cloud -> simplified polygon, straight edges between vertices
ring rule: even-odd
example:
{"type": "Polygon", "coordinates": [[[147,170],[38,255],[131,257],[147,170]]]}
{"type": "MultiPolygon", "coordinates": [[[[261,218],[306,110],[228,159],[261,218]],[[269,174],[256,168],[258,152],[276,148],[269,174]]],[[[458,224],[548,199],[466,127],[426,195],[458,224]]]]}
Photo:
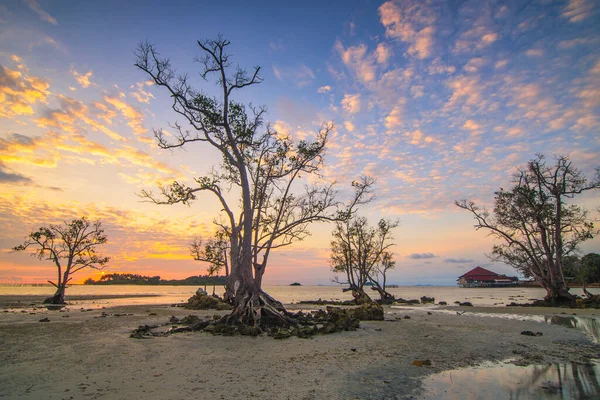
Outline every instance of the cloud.
{"type": "Polygon", "coordinates": [[[4,167],[2,163],[0,163],[0,184],[25,184],[32,183],[32,179],[21,174],[15,172],[11,172],[4,167]]]}
{"type": "Polygon", "coordinates": [[[379,7],[380,20],[386,31],[386,36],[395,38],[410,45],[407,51],[408,55],[413,55],[420,59],[428,58],[432,54],[433,38],[436,29],[432,25],[435,21],[435,17],[431,11],[420,2],[409,3],[405,2],[401,6],[395,2],[391,1],[387,1],[379,7]]]}
{"type": "Polygon", "coordinates": [[[561,49],[567,49],[572,48],[578,46],[596,44],[600,42],[600,38],[598,37],[588,37],[584,38],[577,38],[569,40],[563,40],[558,43],[558,47],[561,49]]]}
{"type": "Polygon", "coordinates": [[[0,65],[0,117],[12,117],[22,115],[32,115],[34,112],[32,106],[38,103],[46,103],[50,92],[48,91],[49,83],[40,78],[32,76],[25,76],[19,71],[10,69],[0,65]]]}
{"type": "Polygon", "coordinates": [[[48,110],[40,117],[34,120],[39,127],[49,127],[58,129],[65,132],[74,133],[81,131],[85,131],[85,125],[96,131],[100,131],[115,140],[121,141],[125,141],[125,138],[91,117],[89,108],[83,103],[75,99],[62,95],[58,95],[57,97],[61,106],[60,110],[48,110]]]}
{"type": "Polygon", "coordinates": [[[361,105],[360,95],[358,94],[345,94],[344,97],[341,102],[342,107],[350,114],[354,114],[360,111],[361,105]]]}
{"type": "Polygon", "coordinates": [[[461,258],[456,259],[454,258],[448,258],[443,261],[447,263],[466,264],[471,263],[475,261],[471,259],[461,258]]]}
{"type": "Polygon", "coordinates": [[[391,51],[388,46],[387,46],[383,43],[379,43],[375,51],[376,58],[378,63],[382,64],[386,63],[391,56],[392,55],[391,51]]]}
{"type": "Polygon", "coordinates": [[[358,79],[364,83],[370,83],[376,81],[376,55],[370,54],[368,53],[368,49],[366,45],[362,44],[358,46],[351,46],[346,49],[340,41],[336,41],[335,46],[334,46],[347,68],[351,70],[358,79]]]}
{"type": "Polygon", "coordinates": [[[409,255],[408,254],[407,258],[418,260],[423,259],[429,259],[439,257],[433,253],[414,253],[409,255]]]}
{"type": "Polygon", "coordinates": [[[396,105],[385,118],[385,126],[389,131],[394,130],[402,126],[402,122],[403,106],[401,105],[396,105]]]}
{"type": "Polygon", "coordinates": [[[544,54],[544,50],[542,49],[530,49],[525,52],[525,54],[529,57],[542,57],[544,54]]]}
{"type": "Polygon", "coordinates": [[[355,130],[355,126],[350,121],[346,121],[345,120],[344,125],[347,131],[352,132],[355,130]]]}
{"type": "Polygon", "coordinates": [[[57,25],[57,20],[48,13],[42,9],[36,0],[25,0],[25,3],[34,11],[38,14],[41,20],[45,21],[54,25],[57,25]]]}
{"type": "Polygon", "coordinates": [[[465,121],[464,125],[463,123],[463,128],[468,130],[475,131],[480,129],[481,127],[479,124],[474,121],[469,119],[470,120],[465,121]]]}
{"type": "Polygon", "coordinates": [[[286,81],[292,81],[299,87],[304,87],[309,85],[315,80],[315,76],[313,72],[310,68],[305,65],[301,65],[293,68],[280,68],[276,66],[273,66],[273,70],[274,74],[278,80],[285,82],[286,81]]]}
{"type": "Polygon", "coordinates": [[[590,1],[588,0],[570,0],[566,7],[563,10],[562,16],[569,19],[569,21],[573,23],[582,21],[590,16],[594,11],[596,7],[597,9],[597,4],[594,4],[595,0],[590,1]]]}
{"type": "Polygon", "coordinates": [[[331,90],[331,86],[327,85],[326,85],[318,88],[317,92],[322,94],[329,93],[331,90]]]}
{"type": "Polygon", "coordinates": [[[477,72],[483,67],[487,64],[487,62],[484,58],[480,57],[477,57],[470,59],[467,63],[463,68],[465,71],[473,73],[477,72]]]}
{"type": "Polygon", "coordinates": [[[453,91],[452,95],[446,104],[446,107],[454,107],[458,103],[463,101],[467,105],[475,106],[483,104],[483,89],[478,76],[463,76],[448,80],[447,84],[453,91]]]}
{"type": "Polygon", "coordinates": [[[484,34],[481,38],[481,41],[486,44],[490,44],[494,42],[498,39],[498,34],[496,33],[486,33],[488,34],[484,34]]]}
{"type": "Polygon", "coordinates": [[[501,60],[497,61],[494,65],[496,69],[505,68],[503,67],[507,66],[509,61],[506,59],[501,60]]]}
{"type": "Polygon", "coordinates": [[[75,70],[72,66],[71,71],[71,72],[75,78],[78,83],[84,88],[88,88],[91,84],[90,80],[89,80],[92,75],[92,71],[88,71],[88,72],[82,75],[75,70]]]}
{"type": "Polygon", "coordinates": [[[138,102],[148,104],[150,103],[150,99],[154,99],[155,98],[153,94],[143,89],[147,86],[152,86],[155,82],[148,80],[150,81],[145,81],[136,83],[135,86],[133,85],[130,86],[131,89],[135,89],[135,91],[131,92],[130,95],[135,98],[138,102]]]}
{"type": "Polygon", "coordinates": [[[117,110],[128,120],[128,126],[132,127],[133,133],[139,138],[137,139],[143,142],[151,143],[154,141],[150,138],[142,137],[148,130],[143,125],[143,114],[138,110],[124,101],[118,96],[108,96],[108,95],[104,97],[104,101],[113,106],[117,110]]]}

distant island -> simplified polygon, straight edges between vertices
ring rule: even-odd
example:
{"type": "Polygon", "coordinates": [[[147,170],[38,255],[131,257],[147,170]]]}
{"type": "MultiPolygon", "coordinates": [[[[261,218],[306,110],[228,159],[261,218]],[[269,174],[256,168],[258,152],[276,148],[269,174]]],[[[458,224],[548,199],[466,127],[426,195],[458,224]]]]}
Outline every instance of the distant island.
{"type": "Polygon", "coordinates": [[[293,282],[295,283],[292,283],[288,286],[303,286],[298,282],[293,282]]]}
{"type": "Polygon", "coordinates": [[[212,276],[204,275],[192,276],[182,279],[163,280],[160,276],[153,276],[153,277],[136,274],[122,273],[114,273],[112,274],[105,274],[97,280],[90,278],[84,281],[84,285],[117,285],[122,284],[133,285],[188,285],[192,286],[215,285],[225,285],[226,277],[224,276],[212,276]]]}

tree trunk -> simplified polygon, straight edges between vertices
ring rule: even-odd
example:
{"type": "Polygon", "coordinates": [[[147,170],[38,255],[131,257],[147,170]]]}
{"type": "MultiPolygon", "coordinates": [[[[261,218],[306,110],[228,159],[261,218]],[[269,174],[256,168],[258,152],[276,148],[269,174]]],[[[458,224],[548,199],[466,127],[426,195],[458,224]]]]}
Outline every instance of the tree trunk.
{"type": "Polygon", "coordinates": [[[65,304],[64,295],[65,297],[65,287],[64,285],[60,285],[57,289],[54,295],[45,299],[43,303],[46,304],[65,304]]]}
{"type": "Polygon", "coordinates": [[[391,294],[381,287],[377,285],[372,285],[372,289],[377,291],[379,293],[380,299],[380,303],[385,304],[391,304],[395,301],[395,297],[391,294]]]}
{"type": "Polygon", "coordinates": [[[575,300],[575,296],[570,293],[568,288],[563,280],[562,285],[558,285],[553,282],[549,284],[542,282],[542,284],[546,290],[547,293],[544,300],[552,305],[561,305],[573,303],[575,300]]]}
{"type": "Polygon", "coordinates": [[[355,300],[356,304],[362,304],[374,302],[366,292],[365,293],[364,288],[353,287],[355,288],[352,288],[352,294],[355,300]]]}

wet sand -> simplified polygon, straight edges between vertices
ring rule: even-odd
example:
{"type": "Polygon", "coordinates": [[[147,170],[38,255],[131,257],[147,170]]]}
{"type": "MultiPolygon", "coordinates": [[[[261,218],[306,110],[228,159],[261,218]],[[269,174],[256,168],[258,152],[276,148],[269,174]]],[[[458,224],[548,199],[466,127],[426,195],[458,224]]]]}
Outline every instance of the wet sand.
{"type": "MultiPolygon", "coordinates": [[[[195,398],[212,399],[418,399],[422,389],[422,379],[432,374],[457,368],[512,359],[519,365],[573,362],[588,362],[593,358],[600,358],[600,346],[579,330],[532,321],[524,321],[469,315],[474,312],[493,312],[549,315],[574,312],[581,316],[598,314],[598,310],[569,310],[561,309],[444,307],[445,313],[433,312],[430,316],[425,308],[386,308],[386,320],[363,322],[358,330],[305,339],[295,338],[276,340],[266,336],[253,337],[225,337],[202,333],[184,333],[142,340],[129,338],[130,332],[140,324],[163,324],[173,315],[180,317],[191,314],[201,317],[212,316],[215,311],[192,311],[168,305],[144,305],[88,310],[70,306],[58,312],[28,306],[0,310],[0,398],[33,399],[72,399],[86,398],[127,399],[141,397],[167,399],[195,398]],[[429,360],[431,365],[415,366],[414,360],[429,360]],[[542,336],[524,336],[521,331],[541,332],[542,336]],[[47,317],[50,322],[38,322],[47,317]]],[[[13,304],[7,299],[1,299],[0,304],[13,304]]]]}

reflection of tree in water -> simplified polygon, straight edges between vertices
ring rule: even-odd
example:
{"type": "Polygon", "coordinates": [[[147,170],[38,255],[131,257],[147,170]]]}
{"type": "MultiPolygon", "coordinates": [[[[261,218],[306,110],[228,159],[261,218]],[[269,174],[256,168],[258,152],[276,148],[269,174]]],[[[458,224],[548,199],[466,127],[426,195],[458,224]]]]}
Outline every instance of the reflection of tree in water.
{"type": "Polygon", "coordinates": [[[600,384],[598,378],[598,366],[592,364],[570,363],[541,366],[532,366],[524,368],[523,373],[529,372],[529,379],[525,382],[514,382],[520,386],[515,390],[510,390],[510,399],[531,398],[531,395],[535,393],[543,395],[547,398],[574,399],[597,399],[600,395],[600,384]]]}
{"type": "Polygon", "coordinates": [[[545,319],[546,323],[553,325],[557,325],[578,329],[586,333],[592,337],[595,343],[600,343],[600,321],[594,318],[590,318],[571,316],[561,316],[555,315],[550,317],[546,316],[545,319]]]}

